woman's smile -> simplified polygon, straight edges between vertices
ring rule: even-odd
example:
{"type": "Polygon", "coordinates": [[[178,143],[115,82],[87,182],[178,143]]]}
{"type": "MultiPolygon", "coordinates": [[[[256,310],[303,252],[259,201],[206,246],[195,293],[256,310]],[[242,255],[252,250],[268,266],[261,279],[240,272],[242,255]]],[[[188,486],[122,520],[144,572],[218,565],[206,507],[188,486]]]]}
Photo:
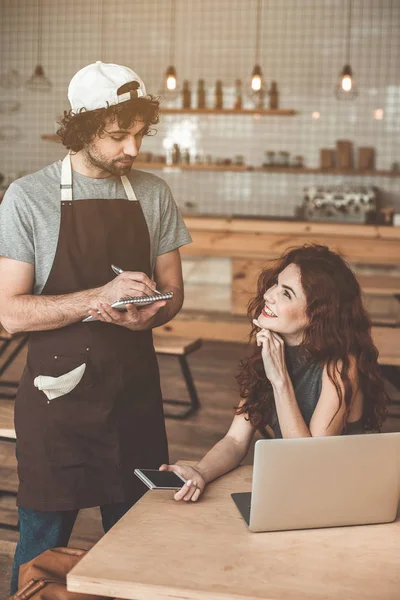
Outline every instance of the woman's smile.
{"type": "Polygon", "coordinates": [[[276,318],[277,316],[266,304],[262,310],[263,317],[264,316],[268,318],[274,317],[276,318]]]}

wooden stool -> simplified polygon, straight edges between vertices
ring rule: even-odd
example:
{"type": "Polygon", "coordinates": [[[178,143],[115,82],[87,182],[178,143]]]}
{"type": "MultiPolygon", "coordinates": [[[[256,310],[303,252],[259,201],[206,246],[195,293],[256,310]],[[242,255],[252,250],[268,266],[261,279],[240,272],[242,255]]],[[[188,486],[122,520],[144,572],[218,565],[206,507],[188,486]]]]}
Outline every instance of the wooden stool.
{"type": "MultiPolygon", "coordinates": [[[[373,340],[379,352],[378,360],[382,375],[398,390],[400,390],[400,347],[398,342],[400,334],[400,328],[395,327],[373,326],[372,333],[373,340]]],[[[391,418],[400,418],[400,414],[390,414],[391,418]]],[[[400,400],[392,400],[392,404],[396,405],[400,404],[400,400]]]]}
{"type": "Polygon", "coordinates": [[[171,337],[154,335],[153,339],[156,353],[162,355],[177,356],[180,366],[190,398],[190,402],[182,400],[166,399],[163,403],[187,407],[179,413],[168,413],[164,415],[169,418],[182,419],[187,417],[197,411],[200,405],[193,379],[186,356],[201,347],[203,341],[199,338],[195,339],[191,339],[180,337],[171,337]]]}
{"type": "MultiPolygon", "coordinates": [[[[15,346],[6,359],[0,366],[0,388],[18,388],[20,382],[16,381],[1,380],[1,378],[5,371],[12,363],[27,343],[29,337],[27,334],[14,336],[7,332],[0,324],[0,358],[11,345],[15,344],[15,346]]],[[[0,392],[0,398],[14,399],[16,394],[7,392],[0,392]]]]}
{"type": "MultiPolygon", "coordinates": [[[[0,529],[6,529],[16,531],[19,529],[18,518],[14,511],[15,505],[15,498],[17,494],[14,490],[9,488],[9,479],[5,482],[2,470],[0,468],[1,478],[1,486],[5,485],[6,489],[0,489],[0,496],[2,499],[2,508],[4,504],[3,500],[6,500],[6,522],[0,522],[0,529]]],[[[8,400],[0,400],[0,442],[8,442],[14,444],[16,443],[16,435],[14,427],[14,404],[8,400]]]]}

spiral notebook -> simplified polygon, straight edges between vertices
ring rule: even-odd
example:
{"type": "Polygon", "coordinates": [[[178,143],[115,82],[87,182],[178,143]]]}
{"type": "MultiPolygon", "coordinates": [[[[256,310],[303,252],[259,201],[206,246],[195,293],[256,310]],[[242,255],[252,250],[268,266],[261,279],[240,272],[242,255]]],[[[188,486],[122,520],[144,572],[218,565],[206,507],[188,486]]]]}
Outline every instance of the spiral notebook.
{"type": "MultiPolygon", "coordinates": [[[[160,300],[170,300],[173,296],[173,292],[166,292],[168,293],[149,296],[143,296],[129,297],[123,298],[113,303],[111,306],[115,309],[121,312],[126,311],[126,305],[132,304],[144,306],[160,300]]],[[[81,322],[87,322],[96,321],[99,320],[92,316],[88,316],[81,322]]]]}

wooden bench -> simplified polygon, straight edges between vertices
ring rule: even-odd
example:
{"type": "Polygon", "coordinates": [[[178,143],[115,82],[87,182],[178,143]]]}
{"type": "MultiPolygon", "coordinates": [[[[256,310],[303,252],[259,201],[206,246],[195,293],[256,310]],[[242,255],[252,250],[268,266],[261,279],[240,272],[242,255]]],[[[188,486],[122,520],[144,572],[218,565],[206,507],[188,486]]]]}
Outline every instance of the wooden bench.
{"type": "MultiPolygon", "coordinates": [[[[0,365],[0,388],[13,389],[18,388],[19,382],[17,381],[11,381],[2,379],[3,375],[19,354],[27,343],[29,336],[27,335],[12,335],[5,330],[0,323],[0,358],[6,356],[5,360],[0,365]],[[9,354],[7,355],[8,350],[9,354]]],[[[0,391],[0,398],[14,399],[16,394],[5,391],[0,391]]]]}
{"type": "Polygon", "coordinates": [[[16,441],[16,433],[14,427],[14,403],[4,400],[0,400],[0,441],[16,441]]]}
{"type": "MultiPolygon", "coordinates": [[[[396,389],[400,390],[400,329],[391,327],[380,327],[376,326],[372,328],[372,333],[374,342],[379,351],[379,356],[378,361],[381,367],[381,371],[384,377],[392,383],[396,389]]],[[[391,417],[400,418],[400,415],[392,414],[391,417]]],[[[399,404],[400,401],[394,400],[393,404],[399,404]]]]}
{"type": "Polygon", "coordinates": [[[190,402],[184,400],[172,399],[165,399],[164,403],[186,407],[181,412],[173,413],[166,413],[165,416],[169,418],[181,419],[187,417],[197,411],[200,405],[197,393],[191,372],[187,360],[188,355],[201,347],[203,341],[199,338],[191,339],[182,337],[160,336],[156,334],[153,337],[156,354],[162,356],[174,356],[178,358],[182,374],[189,394],[190,402]]]}
{"type": "Polygon", "coordinates": [[[388,296],[393,296],[400,299],[400,276],[384,275],[366,275],[358,274],[357,278],[362,290],[366,294],[388,296]]]}

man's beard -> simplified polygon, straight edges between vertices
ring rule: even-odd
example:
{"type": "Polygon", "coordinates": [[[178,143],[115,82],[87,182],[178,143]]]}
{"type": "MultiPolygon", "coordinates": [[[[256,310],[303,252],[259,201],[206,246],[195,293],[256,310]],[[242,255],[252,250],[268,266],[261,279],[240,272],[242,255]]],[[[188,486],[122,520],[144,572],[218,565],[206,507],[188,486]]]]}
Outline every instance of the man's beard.
{"type": "Polygon", "coordinates": [[[86,159],[88,163],[114,176],[126,175],[131,169],[134,157],[123,155],[113,160],[109,160],[101,154],[95,151],[89,146],[84,149],[86,159]],[[123,164],[120,162],[118,162],[122,160],[131,160],[130,164],[123,164]]]}

